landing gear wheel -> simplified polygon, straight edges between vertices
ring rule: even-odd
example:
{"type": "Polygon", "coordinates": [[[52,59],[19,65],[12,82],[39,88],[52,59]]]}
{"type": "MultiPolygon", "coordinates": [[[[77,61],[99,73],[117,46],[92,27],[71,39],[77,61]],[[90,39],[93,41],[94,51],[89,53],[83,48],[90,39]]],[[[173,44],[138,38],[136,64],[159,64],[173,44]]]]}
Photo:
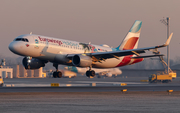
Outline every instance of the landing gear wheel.
{"type": "Polygon", "coordinates": [[[86,76],[89,77],[95,77],[95,71],[93,70],[89,71],[86,71],[86,76]]]}
{"type": "Polygon", "coordinates": [[[89,77],[90,77],[90,71],[86,71],[86,76],[89,77]]]}
{"type": "Polygon", "coordinates": [[[62,72],[60,71],[58,71],[58,64],[57,63],[53,63],[53,65],[56,69],[55,73],[54,71],[53,73],[53,77],[56,78],[61,78],[62,76],[62,72]]]}
{"type": "Polygon", "coordinates": [[[62,77],[62,73],[59,71],[57,72],[53,72],[53,77],[56,78],[61,78],[62,77]]]}
{"type": "Polygon", "coordinates": [[[56,78],[57,76],[57,72],[53,72],[53,78],[56,78]]]}
{"type": "Polygon", "coordinates": [[[95,71],[93,70],[90,71],[90,76],[95,77],[95,71]]]}
{"type": "Polygon", "coordinates": [[[57,77],[60,78],[62,77],[62,73],[61,72],[57,72],[57,77]]]}

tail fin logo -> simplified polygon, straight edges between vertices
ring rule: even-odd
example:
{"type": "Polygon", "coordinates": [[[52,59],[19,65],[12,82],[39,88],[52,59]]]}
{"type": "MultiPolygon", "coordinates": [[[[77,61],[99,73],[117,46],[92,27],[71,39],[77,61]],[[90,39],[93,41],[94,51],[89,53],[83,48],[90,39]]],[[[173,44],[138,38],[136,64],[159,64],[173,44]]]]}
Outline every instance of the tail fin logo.
{"type": "Polygon", "coordinates": [[[133,49],[135,46],[139,38],[140,37],[131,37],[131,38],[127,40],[126,44],[124,45],[123,50],[133,49]]]}
{"type": "Polygon", "coordinates": [[[119,50],[123,50],[136,49],[138,45],[140,33],[141,29],[142,21],[136,20],[132,27],[131,28],[121,44],[115,49],[119,50]]]}
{"type": "Polygon", "coordinates": [[[137,19],[132,27],[129,32],[134,33],[138,33],[139,32],[140,33],[142,22],[143,21],[139,21],[137,19]]]}

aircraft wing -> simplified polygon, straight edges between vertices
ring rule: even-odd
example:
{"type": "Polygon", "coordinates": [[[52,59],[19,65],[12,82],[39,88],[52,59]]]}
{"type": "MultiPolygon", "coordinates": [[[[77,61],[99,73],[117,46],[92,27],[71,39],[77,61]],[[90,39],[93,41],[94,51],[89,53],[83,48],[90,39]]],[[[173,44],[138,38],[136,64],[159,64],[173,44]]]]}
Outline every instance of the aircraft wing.
{"type": "MultiPolygon", "coordinates": [[[[156,55],[146,56],[140,57],[139,54],[144,53],[146,52],[144,51],[148,51],[153,50],[159,48],[168,46],[172,37],[173,33],[171,33],[171,34],[167,40],[166,43],[165,43],[162,45],[151,47],[144,48],[134,49],[129,50],[113,51],[105,52],[89,53],[85,53],[82,55],[89,56],[96,61],[104,60],[110,58],[117,58],[118,60],[118,57],[130,55],[132,55],[137,54],[135,55],[139,56],[139,58],[153,57],[158,56],[164,56],[162,55],[156,55]]],[[[66,56],[69,58],[71,58],[76,54],[70,54],[66,56]]],[[[137,56],[136,58],[138,58],[137,56]]]]}

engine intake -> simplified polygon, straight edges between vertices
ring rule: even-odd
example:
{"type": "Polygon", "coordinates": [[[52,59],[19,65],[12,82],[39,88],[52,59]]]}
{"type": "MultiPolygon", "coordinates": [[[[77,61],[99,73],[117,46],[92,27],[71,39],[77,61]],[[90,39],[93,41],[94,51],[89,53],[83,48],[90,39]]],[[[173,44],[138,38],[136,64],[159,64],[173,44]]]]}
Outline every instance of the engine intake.
{"type": "Polygon", "coordinates": [[[73,66],[74,65],[80,67],[88,67],[92,65],[92,61],[91,57],[82,55],[74,55],[72,59],[73,66]]]}
{"type": "Polygon", "coordinates": [[[30,60],[26,57],[24,57],[22,61],[23,65],[25,68],[26,69],[39,69],[40,67],[44,67],[45,66],[45,62],[41,60],[34,58],[33,58],[29,61],[27,60],[30,60]]]}

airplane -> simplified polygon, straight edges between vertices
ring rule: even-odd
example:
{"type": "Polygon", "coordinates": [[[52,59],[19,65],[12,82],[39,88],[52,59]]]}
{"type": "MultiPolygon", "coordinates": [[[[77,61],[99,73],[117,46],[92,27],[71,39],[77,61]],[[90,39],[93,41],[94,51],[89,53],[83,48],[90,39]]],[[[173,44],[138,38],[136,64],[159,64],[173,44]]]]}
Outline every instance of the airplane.
{"type": "MultiPolygon", "coordinates": [[[[101,78],[103,76],[108,77],[112,77],[112,76],[116,77],[118,75],[122,74],[122,72],[119,68],[115,68],[101,69],[92,68],[92,71],[93,69],[96,73],[94,74],[98,75],[98,78],[101,78]]],[[[84,75],[88,69],[87,68],[83,68],[71,66],[66,66],[68,67],[64,67],[65,69],[70,71],[78,73],[82,75],[84,75]]]]}
{"type": "Polygon", "coordinates": [[[86,76],[89,77],[94,77],[95,75],[95,71],[91,69],[94,68],[112,68],[130,65],[140,62],[144,60],[144,58],[160,56],[163,56],[163,54],[157,54],[142,56],[139,55],[147,51],[151,51],[154,53],[160,48],[168,46],[172,37],[173,33],[172,33],[164,44],[157,46],[142,48],[137,48],[138,46],[139,39],[142,23],[142,21],[138,20],[136,20],[131,28],[123,40],[120,44],[120,45],[115,48],[108,47],[107,45],[96,45],[89,43],[84,43],[62,39],[32,34],[33,33],[21,35],[15,38],[9,45],[9,50],[18,55],[24,56],[23,60],[22,62],[26,70],[27,69],[37,69],[41,67],[44,67],[46,63],[51,62],[53,63],[53,65],[56,69],[56,70],[53,74],[54,77],[60,77],[62,76],[62,72],[58,71],[58,65],[60,64],[69,66],[82,67],[89,67],[89,70],[86,71],[86,76]]]}
{"type": "MultiPolygon", "coordinates": [[[[66,78],[74,78],[78,75],[76,73],[71,71],[65,70],[63,72],[63,77],[66,78]]],[[[62,71],[61,70],[61,72],[62,72],[62,71]]]]}

